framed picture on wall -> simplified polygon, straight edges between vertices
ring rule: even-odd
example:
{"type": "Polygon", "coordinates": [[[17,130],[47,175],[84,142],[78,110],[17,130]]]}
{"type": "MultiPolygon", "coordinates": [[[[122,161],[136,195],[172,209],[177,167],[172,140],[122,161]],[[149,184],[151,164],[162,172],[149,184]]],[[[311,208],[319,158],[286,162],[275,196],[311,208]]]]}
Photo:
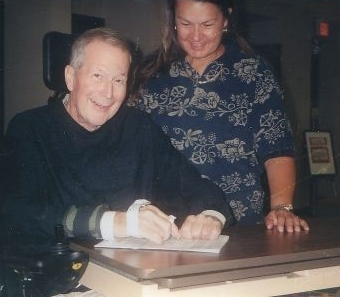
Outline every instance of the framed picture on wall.
{"type": "Polygon", "coordinates": [[[310,172],[313,175],[336,175],[336,169],[333,152],[332,146],[331,133],[327,131],[322,131],[318,132],[312,131],[306,131],[305,134],[308,157],[310,172]]]}

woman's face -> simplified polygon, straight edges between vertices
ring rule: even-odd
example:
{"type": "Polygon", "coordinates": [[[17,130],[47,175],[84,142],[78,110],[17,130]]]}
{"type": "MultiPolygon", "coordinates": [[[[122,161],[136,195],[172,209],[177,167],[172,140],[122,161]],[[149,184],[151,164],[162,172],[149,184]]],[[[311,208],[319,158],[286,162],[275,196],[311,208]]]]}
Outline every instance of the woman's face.
{"type": "Polygon", "coordinates": [[[189,0],[177,0],[175,8],[175,24],[176,24],[178,40],[180,45],[187,55],[187,58],[190,63],[193,62],[205,61],[208,63],[222,54],[223,50],[221,43],[224,28],[227,27],[227,22],[218,6],[208,2],[200,2],[189,0]]]}

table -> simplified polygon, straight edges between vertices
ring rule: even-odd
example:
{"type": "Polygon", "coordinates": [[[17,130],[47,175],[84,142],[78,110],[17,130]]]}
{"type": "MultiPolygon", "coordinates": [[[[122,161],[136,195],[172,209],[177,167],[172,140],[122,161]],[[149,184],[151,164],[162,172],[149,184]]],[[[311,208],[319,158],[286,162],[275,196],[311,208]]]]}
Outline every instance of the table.
{"type": "Polygon", "coordinates": [[[230,236],[229,240],[219,254],[165,251],[138,251],[134,250],[97,248],[81,242],[72,243],[72,249],[88,251],[90,258],[90,263],[81,280],[82,284],[106,296],[124,297],[133,296],[153,297],[188,296],[202,297],[213,296],[272,296],[319,289],[340,286],[340,218],[315,218],[308,220],[311,230],[298,233],[281,233],[274,230],[266,230],[263,225],[249,226],[235,226],[228,229],[226,234],[230,236]]]}

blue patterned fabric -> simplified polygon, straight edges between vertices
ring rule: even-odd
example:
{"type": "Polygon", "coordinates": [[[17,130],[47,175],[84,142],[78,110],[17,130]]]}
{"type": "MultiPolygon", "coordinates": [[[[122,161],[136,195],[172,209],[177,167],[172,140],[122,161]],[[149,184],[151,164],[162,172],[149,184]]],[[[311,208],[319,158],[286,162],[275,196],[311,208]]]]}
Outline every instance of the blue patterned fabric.
{"type": "Polygon", "coordinates": [[[219,58],[208,65],[203,75],[199,75],[185,60],[173,62],[168,72],[163,72],[152,78],[144,87],[136,104],[138,108],[151,113],[153,119],[171,139],[173,145],[187,157],[198,169],[202,175],[212,180],[223,189],[226,198],[233,210],[236,220],[240,223],[255,223],[263,221],[263,202],[265,193],[262,189],[260,176],[264,169],[264,162],[269,158],[281,156],[294,156],[294,149],[292,131],[283,106],[283,93],[271,69],[260,57],[247,55],[234,45],[227,45],[225,53],[219,58]]]}

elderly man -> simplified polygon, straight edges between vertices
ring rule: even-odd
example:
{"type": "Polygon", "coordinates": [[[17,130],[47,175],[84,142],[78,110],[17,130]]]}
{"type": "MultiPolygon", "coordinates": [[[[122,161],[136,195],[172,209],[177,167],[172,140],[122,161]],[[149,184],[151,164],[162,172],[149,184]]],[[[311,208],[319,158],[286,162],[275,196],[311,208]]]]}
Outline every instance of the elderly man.
{"type": "Polygon", "coordinates": [[[188,238],[215,239],[224,227],[233,223],[231,212],[220,189],[207,179],[201,178],[199,174],[171,144],[169,140],[147,115],[123,104],[126,96],[131,57],[127,41],[114,32],[105,28],[90,30],[82,34],[73,44],[70,63],[65,69],[65,80],[70,93],[62,100],[51,100],[48,105],[24,112],[14,117],[8,127],[6,139],[13,152],[13,172],[8,174],[10,185],[3,209],[3,223],[7,245],[25,246],[39,252],[47,249],[54,237],[54,225],[62,224],[68,237],[85,238],[108,238],[129,236],[142,237],[161,244],[171,236],[188,238]],[[174,223],[171,215],[177,217],[174,223]]]}

